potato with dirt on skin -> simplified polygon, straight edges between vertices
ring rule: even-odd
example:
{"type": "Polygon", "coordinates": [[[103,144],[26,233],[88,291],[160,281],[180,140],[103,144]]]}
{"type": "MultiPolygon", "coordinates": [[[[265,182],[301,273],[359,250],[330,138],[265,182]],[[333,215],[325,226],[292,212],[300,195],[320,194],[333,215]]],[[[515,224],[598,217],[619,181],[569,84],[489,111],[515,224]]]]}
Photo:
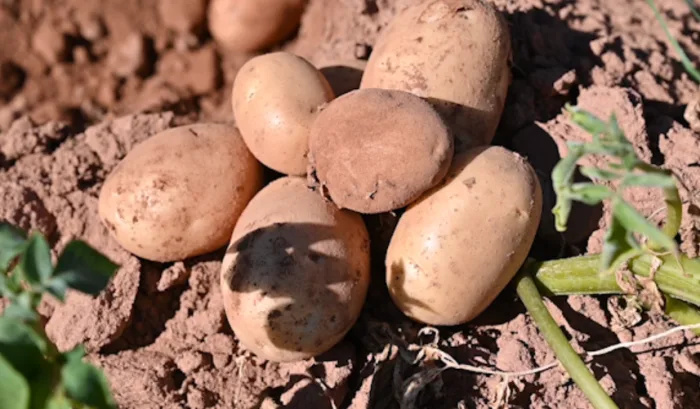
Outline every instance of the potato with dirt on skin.
{"type": "Polygon", "coordinates": [[[394,210],[407,206],[427,190],[441,181],[446,174],[453,156],[453,137],[438,113],[425,101],[410,93],[396,90],[362,89],[349,92],[332,101],[320,114],[312,126],[309,141],[309,161],[311,178],[337,206],[366,214],[375,214],[394,210]]]}
{"type": "Polygon", "coordinates": [[[195,124],[171,128],[152,136],[134,147],[109,175],[101,189],[99,199],[99,216],[118,243],[130,252],[145,259],[160,262],[170,262],[208,253],[226,245],[238,218],[250,199],[262,186],[262,167],[249,151],[235,127],[223,124],[195,124]]]}
{"type": "Polygon", "coordinates": [[[226,315],[230,325],[244,347],[263,358],[279,362],[307,359],[329,350],[341,340],[357,320],[366,297],[370,278],[369,241],[367,229],[361,217],[355,213],[339,209],[308,188],[304,178],[288,176],[275,180],[264,188],[252,199],[239,219],[230,241],[221,269],[221,285],[226,315]]]}
{"type": "Polygon", "coordinates": [[[247,145],[258,160],[268,167],[278,172],[289,175],[305,175],[308,163],[308,140],[310,128],[322,107],[334,98],[333,90],[326,79],[313,65],[303,58],[287,52],[276,52],[255,57],[242,66],[234,81],[232,93],[232,106],[236,122],[247,145]]]}
{"type": "Polygon", "coordinates": [[[430,101],[438,109],[455,133],[455,145],[458,152],[477,146],[490,144],[500,120],[511,79],[511,44],[509,28],[505,20],[494,6],[482,0],[427,0],[408,7],[393,19],[380,35],[370,56],[362,79],[361,88],[382,88],[409,91],[430,101]]]}
{"type": "Polygon", "coordinates": [[[477,147],[456,155],[450,171],[444,183],[427,193],[403,214],[393,235],[386,256],[386,280],[393,302],[410,318],[429,325],[459,325],[469,321],[484,311],[514,276],[526,258],[537,232],[542,210],[542,192],[535,171],[523,157],[502,147],[477,147]]]}
{"type": "Polygon", "coordinates": [[[253,52],[268,48],[284,40],[292,34],[300,24],[301,17],[306,7],[308,0],[211,0],[208,12],[208,18],[209,30],[212,36],[223,49],[236,52],[253,52]]]}

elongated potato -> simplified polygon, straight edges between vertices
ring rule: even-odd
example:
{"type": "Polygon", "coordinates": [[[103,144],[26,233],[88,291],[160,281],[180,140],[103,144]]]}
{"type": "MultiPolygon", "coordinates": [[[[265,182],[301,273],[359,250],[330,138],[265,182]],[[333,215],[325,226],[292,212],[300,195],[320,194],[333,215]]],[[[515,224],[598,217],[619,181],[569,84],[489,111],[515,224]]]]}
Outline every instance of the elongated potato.
{"type": "Polygon", "coordinates": [[[248,61],[239,71],[234,81],[232,92],[232,106],[236,122],[247,145],[258,160],[275,171],[289,175],[304,175],[307,169],[308,141],[310,129],[321,108],[334,98],[333,90],[323,74],[304,58],[285,52],[275,52],[256,57],[248,61]]]}
{"type": "Polygon", "coordinates": [[[386,280],[392,299],[407,316],[430,325],[456,325],[464,323],[479,315],[496,297],[513,277],[524,261],[533,242],[540,221],[542,204],[542,193],[535,171],[521,156],[504,148],[495,146],[475,148],[456,156],[445,183],[427,193],[403,214],[392,237],[386,257],[386,280]]]}
{"type": "Polygon", "coordinates": [[[367,293],[370,276],[368,232],[361,217],[353,212],[341,210],[326,201],[318,194],[308,189],[303,178],[284,177],[274,181],[261,190],[252,200],[241,216],[233,233],[221,270],[221,287],[228,321],[242,344],[258,356],[275,361],[291,361],[309,358],[327,351],[341,340],[359,317],[367,293]]]}
{"type": "Polygon", "coordinates": [[[455,133],[457,151],[491,143],[501,116],[511,78],[510,64],[511,44],[509,29],[505,20],[491,4],[481,0],[429,0],[420,2],[406,9],[392,20],[387,28],[380,36],[368,61],[361,83],[361,88],[380,88],[404,90],[425,98],[435,105],[455,133]]]}
{"type": "Polygon", "coordinates": [[[174,261],[207,253],[225,246],[241,213],[251,198],[262,186],[262,167],[249,151],[235,127],[221,124],[196,124],[169,129],[153,136],[136,146],[111,173],[102,187],[99,199],[99,216],[115,238],[125,249],[142,258],[160,262],[174,261]]]}

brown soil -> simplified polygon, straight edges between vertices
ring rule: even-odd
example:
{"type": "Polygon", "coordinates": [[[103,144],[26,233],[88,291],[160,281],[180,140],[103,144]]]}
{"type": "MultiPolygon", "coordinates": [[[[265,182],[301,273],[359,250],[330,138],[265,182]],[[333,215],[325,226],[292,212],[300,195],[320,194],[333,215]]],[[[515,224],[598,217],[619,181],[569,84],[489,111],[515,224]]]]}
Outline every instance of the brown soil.
{"type": "MultiPolygon", "coordinates": [[[[63,306],[47,298],[41,310],[48,320],[47,332],[63,350],[83,341],[91,360],[104,368],[122,408],[202,408],[311,407],[398,408],[404,381],[416,372],[389,343],[388,329],[415,343],[419,326],[407,320],[393,307],[382,285],[381,259],[362,318],[344,341],[322,358],[291,364],[277,364],[260,360],[241,348],[226,321],[217,279],[222,252],[174,263],[160,264],[140,260],[120,248],[97,219],[97,195],[105,176],[136,143],[159,131],[196,120],[231,121],[230,86],[237,69],[249,57],[223,52],[211,39],[198,7],[185,1],[149,0],[4,0],[0,8],[0,218],[45,233],[57,252],[73,237],[86,240],[123,266],[106,291],[96,299],[71,293],[63,306]]],[[[510,23],[514,47],[514,76],[495,142],[522,150],[544,172],[566,149],[565,142],[587,138],[560,113],[564,102],[576,102],[602,116],[615,111],[623,129],[646,160],[673,170],[682,179],[685,219],[681,234],[684,251],[695,257],[700,251],[697,193],[700,189],[700,139],[683,117],[684,108],[694,97],[698,88],[685,73],[645,1],[496,0],[510,23]]],[[[590,366],[621,408],[692,408],[700,402],[700,346],[694,336],[679,333],[652,344],[597,357],[590,366]]],[[[356,68],[368,56],[379,32],[399,9],[417,0],[311,0],[298,33],[282,47],[302,55],[342,80],[333,87],[347,92],[358,79],[356,68]]],[[[462,362],[516,371],[546,364],[555,358],[510,288],[472,324],[441,330],[441,347],[462,362]]],[[[554,299],[550,308],[577,348],[590,350],[656,333],[675,325],[654,313],[626,321],[619,298],[574,296],[554,299]]],[[[496,408],[505,386],[501,378],[447,370],[418,394],[418,408],[496,408]]],[[[507,406],[517,408],[589,408],[581,392],[559,368],[508,381],[507,406]]],[[[567,235],[567,244],[551,233],[537,243],[533,253],[549,256],[599,251],[606,217],[582,208],[576,234],[567,235]]],[[[682,0],[659,0],[660,7],[691,59],[700,62],[699,24],[682,0]]],[[[660,195],[640,189],[629,196],[647,216],[661,207],[660,195]]],[[[375,234],[395,224],[395,216],[367,217],[375,234]]],[[[372,254],[381,254],[386,233],[373,243],[372,254]]]]}

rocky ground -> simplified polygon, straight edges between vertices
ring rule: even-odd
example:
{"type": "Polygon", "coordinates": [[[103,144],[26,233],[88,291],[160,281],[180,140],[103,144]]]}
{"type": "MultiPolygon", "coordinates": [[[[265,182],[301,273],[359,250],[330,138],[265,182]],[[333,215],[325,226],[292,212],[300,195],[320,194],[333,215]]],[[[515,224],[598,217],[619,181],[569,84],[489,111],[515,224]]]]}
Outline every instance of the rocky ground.
{"type": "MultiPolygon", "coordinates": [[[[420,344],[419,327],[405,319],[393,306],[381,284],[373,285],[361,320],[342,343],[323,357],[295,364],[276,364],[258,359],[240,348],[225,319],[218,284],[221,253],[175,263],[159,264],[140,260],[120,248],[97,219],[97,194],[106,175],[135,144],[160,130],[195,121],[231,121],[230,87],[237,70],[250,56],[224,52],[207,32],[206,13],[191,12],[205,7],[205,0],[1,0],[0,15],[0,218],[45,233],[57,252],[72,238],[83,238],[123,266],[105,292],[95,299],[72,293],[64,306],[48,300],[42,307],[48,333],[62,350],[84,342],[91,360],[105,369],[122,408],[232,408],[282,407],[394,408],[405,398],[411,375],[422,369],[409,364],[398,348],[397,336],[420,344]]],[[[696,97],[697,86],[683,69],[646,2],[638,0],[496,0],[511,26],[514,49],[513,81],[495,142],[522,152],[544,169],[566,150],[566,141],[587,139],[560,111],[566,102],[576,103],[604,117],[615,111],[626,134],[645,160],[672,170],[682,179],[685,220],[681,232],[683,250],[692,257],[700,252],[697,193],[700,189],[700,139],[683,117],[685,106],[696,97]]],[[[591,367],[621,408],[672,409],[697,407],[700,396],[700,345],[693,335],[678,333],[645,346],[619,351],[592,360],[591,367]]],[[[355,68],[370,54],[378,33],[397,11],[416,0],[311,0],[296,36],[279,47],[305,56],[330,76],[350,72],[335,87],[349,89],[358,78],[355,68]]],[[[435,408],[589,408],[582,394],[562,369],[556,368],[543,373],[509,380],[453,370],[442,371],[412,402],[416,407],[435,408]]],[[[555,359],[510,288],[477,321],[458,328],[442,329],[439,346],[460,361],[510,371],[528,370],[555,359]]],[[[574,296],[555,299],[549,306],[578,349],[592,350],[657,333],[675,324],[655,314],[643,315],[632,322],[621,318],[619,298],[574,296]]],[[[684,0],[658,0],[671,29],[693,61],[700,61],[700,22],[693,17],[684,0]]],[[[564,242],[539,240],[535,250],[551,256],[563,247],[567,253],[600,251],[607,210],[583,219],[583,233],[564,242]]],[[[638,189],[628,197],[650,217],[663,203],[657,193],[638,189]]]]}

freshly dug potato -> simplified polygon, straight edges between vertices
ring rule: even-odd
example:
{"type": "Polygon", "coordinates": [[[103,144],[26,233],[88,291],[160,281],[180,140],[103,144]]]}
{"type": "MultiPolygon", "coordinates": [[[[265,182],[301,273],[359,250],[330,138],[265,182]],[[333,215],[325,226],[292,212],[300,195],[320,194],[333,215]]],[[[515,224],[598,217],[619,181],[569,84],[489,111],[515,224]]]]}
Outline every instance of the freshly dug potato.
{"type": "Polygon", "coordinates": [[[284,40],[294,32],[299,24],[308,0],[210,0],[208,15],[209,30],[215,40],[226,50],[238,52],[251,52],[266,49],[284,40]]]}
{"type": "Polygon", "coordinates": [[[333,202],[340,207],[367,214],[382,213],[406,206],[443,179],[447,172],[454,153],[453,137],[436,111],[426,102],[410,93],[396,90],[363,89],[352,91],[337,98],[324,109],[312,126],[309,142],[311,175],[333,202]]]}
{"type": "Polygon", "coordinates": [[[521,156],[501,147],[494,146],[475,148],[455,156],[454,162],[444,184],[430,191],[403,214],[393,235],[386,257],[386,280],[392,299],[407,316],[429,325],[456,325],[465,323],[480,314],[496,297],[513,277],[526,258],[537,231],[542,209],[542,193],[535,171],[521,156]]]}
{"type": "Polygon", "coordinates": [[[358,318],[366,297],[370,276],[368,232],[361,217],[355,213],[338,209],[307,187],[304,179],[297,177],[281,177],[263,188],[251,201],[241,216],[233,233],[221,270],[221,287],[228,321],[242,344],[257,355],[266,359],[280,362],[306,359],[320,354],[330,349],[342,339],[358,318]]]}
{"type": "Polygon", "coordinates": [[[392,20],[387,28],[380,36],[369,59],[362,79],[361,88],[376,88],[397,89],[411,92],[428,100],[438,109],[455,133],[455,143],[457,152],[476,146],[490,144],[493,138],[501,116],[511,78],[510,62],[511,54],[511,41],[507,22],[491,4],[482,0],[429,0],[420,2],[406,9],[392,20]]]}
{"type": "Polygon", "coordinates": [[[153,136],[136,146],[115,168],[104,183],[99,196],[99,216],[115,238],[125,249],[140,257],[157,262],[175,261],[207,253],[226,245],[239,216],[249,201],[262,186],[262,167],[248,150],[235,127],[221,124],[195,124],[168,129],[153,136]]]}
{"type": "Polygon", "coordinates": [[[242,66],[234,81],[232,95],[232,107],[237,124],[248,147],[258,160],[271,169],[289,175],[302,175],[306,173],[308,162],[308,140],[310,127],[322,107],[334,98],[332,89],[325,77],[311,64],[303,58],[287,52],[276,52],[255,57],[242,66]]]}

